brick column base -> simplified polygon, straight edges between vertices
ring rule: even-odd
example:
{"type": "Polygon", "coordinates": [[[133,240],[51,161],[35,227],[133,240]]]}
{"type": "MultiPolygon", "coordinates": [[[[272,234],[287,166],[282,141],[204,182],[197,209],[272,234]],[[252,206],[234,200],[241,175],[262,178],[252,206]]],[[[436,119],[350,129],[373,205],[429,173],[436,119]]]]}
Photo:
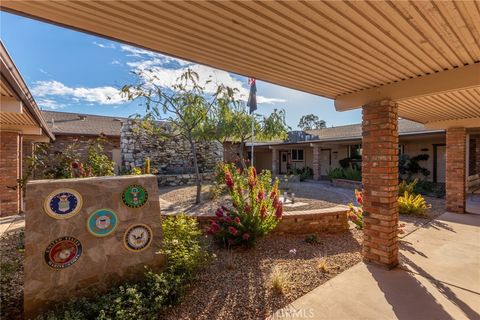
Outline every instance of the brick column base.
{"type": "Polygon", "coordinates": [[[465,213],[466,174],[466,128],[448,128],[446,136],[446,207],[447,211],[458,213],[465,213]]]}
{"type": "Polygon", "coordinates": [[[12,189],[17,186],[17,179],[21,179],[21,135],[17,132],[12,132],[0,131],[0,216],[7,216],[17,214],[20,212],[21,194],[19,189],[12,189]]]}
{"type": "Polygon", "coordinates": [[[313,168],[313,179],[316,180],[320,180],[321,178],[321,148],[318,146],[314,146],[313,149],[313,158],[312,162],[313,168]]]}
{"type": "Polygon", "coordinates": [[[364,230],[363,253],[364,261],[375,263],[390,269],[398,265],[398,199],[398,105],[391,101],[381,101],[363,106],[362,135],[362,173],[364,216],[364,230]]]}

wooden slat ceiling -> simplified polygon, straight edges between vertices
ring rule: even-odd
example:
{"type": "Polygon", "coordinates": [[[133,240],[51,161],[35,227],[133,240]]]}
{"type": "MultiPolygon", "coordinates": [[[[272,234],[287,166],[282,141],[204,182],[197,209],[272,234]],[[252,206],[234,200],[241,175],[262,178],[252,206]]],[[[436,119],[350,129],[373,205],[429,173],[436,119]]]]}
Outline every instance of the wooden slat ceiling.
{"type": "Polygon", "coordinates": [[[0,113],[0,125],[18,125],[34,127],[38,127],[37,123],[29,114],[25,112],[21,113],[1,112],[0,113]]]}
{"type": "Polygon", "coordinates": [[[403,117],[424,123],[435,121],[464,119],[473,118],[480,118],[480,87],[462,90],[424,97],[402,101],[399,101],[399,108],[401,111],[403,117]]]}
{"type": "MultiPolygon", "coordinates": [[[[455,2],[411,1],[382,1],[376,2],[356,1],[277,2],[243,1],[177,1],[173,2],[147,1],[2,1],[2,9],[107,37],[185,59],[333,99],[341,95],[426,75],[480,62],[480,2],[472,1],[455,2]]],[[[425,98],[402,104],[400,110],[418,120],[423,119],[420,113],[411,113],[412,103],[424,102],[425,98]]],[[[439,96],[431,99],[451,101],[452,97],[439,96]]],[[[458,93],[465,101],[472,94],[470,89],[467,94],[458,93]]],[[[473,97],[478,98],[478,90],[473,90],[473,97]]],[[[476,108],[480,107],[477,99],[476,108]]]]}

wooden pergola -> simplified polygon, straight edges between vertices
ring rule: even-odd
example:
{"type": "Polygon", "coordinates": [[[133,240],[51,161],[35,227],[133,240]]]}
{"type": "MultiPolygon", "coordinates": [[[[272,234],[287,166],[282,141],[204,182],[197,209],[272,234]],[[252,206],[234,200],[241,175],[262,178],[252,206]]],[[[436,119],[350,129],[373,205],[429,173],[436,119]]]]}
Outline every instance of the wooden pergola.
{"type": "Polygon", "coordinates": [[[465,143],[469,130],[480,127],[480,3],[475,1],[393,1],[371,2],[364,1],[280,2],[241,1],[9,1],[0,3],[3,10],[145,48],[155,51],[333,99],[337,110],[341,111],[363,107],[363,143],[364,147],[363,178],[365,197],[365,208],[370,214],[365,223],[364,259],[392,267],[398,262],[397,225],[398,221],[397,192],[398,133],[397,116],[423,123],[432,128],[447,129],[447,210],[465,212],[465,143]]]}

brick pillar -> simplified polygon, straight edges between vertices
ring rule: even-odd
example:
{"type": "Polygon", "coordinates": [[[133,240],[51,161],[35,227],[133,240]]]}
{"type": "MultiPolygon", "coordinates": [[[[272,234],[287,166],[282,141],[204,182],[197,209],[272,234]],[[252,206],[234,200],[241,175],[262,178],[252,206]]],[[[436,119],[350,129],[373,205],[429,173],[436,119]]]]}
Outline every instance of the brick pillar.
{"type": "Polygon", "coordinates": [[[279,158],[278,151],[279,150],[273,149],[272,150],[272,165],[271,163],[272,169],[272,175],[277,175],[278,173],[279,165],[279,161],[278,156],[279,158]]]}
{"type": "Polygon", "coordinates": [[[313,159],[312,163],[313,167],[313,179],[316,180],[320,180],[321,178],[321,150],[320,146],[316,146],[316,144],[313,148],[313,159]]]}
{"type": "Polygon", "coordinates": [[[466,173],[466,128],[447,128],[446,143],[446,207],[447,211],[458,213],[465,213],[466,173]]]}
{"type": "Polygon", "coordinates": [[[480,176],[480,138],[478,138],[475,140],[476,145],[475,154],[476,164],[475,166],[476,170],[476,174],[479,174],[480,176]]]}
{"type": "Polygon", "coordinates": [[[0,131],[0,216],[7,216],[17,214],[20,212],[21,195],[20,190],[10,188],[17,186],[17,179],[21,179],[21,135],[17,132],[12,132],[0,131]]]}
{"type": "Polygon", "coordinates": [[[373,103],[363,106],[362,141],[363,152],[362,157],[362,179],[364,198],[364,230],[363,253],[364,261],[378,264],[390,269],[398,265],[398,199],[398,107],[396,103],[387,100],[373,103]]]}

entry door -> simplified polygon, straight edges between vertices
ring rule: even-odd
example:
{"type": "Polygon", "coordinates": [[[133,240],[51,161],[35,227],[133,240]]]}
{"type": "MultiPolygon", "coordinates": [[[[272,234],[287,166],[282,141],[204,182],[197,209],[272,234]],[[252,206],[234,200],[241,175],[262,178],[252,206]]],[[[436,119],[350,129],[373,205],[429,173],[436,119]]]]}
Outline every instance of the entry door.
{"type": "Polygon", "coordinates": [[[321,175],[323,176],[327,176],[329,169],[330,171],[331,165],[331,149],[321,149],[321,155],[320,153],[321,159],[321,164],[320,162],[321,168],[321,175]]]}
{"type": "Polygon", "coordinates": [[[446,162],[446,146],[436,146],[436,160],[435,158],[436,164],[436,182],[444,183],[445,182],[446,162]]]}
{"type": "Polygon", "coordinates": [[[287,172],[288,156],[288,152],[286,151],[281,151],[280,154],[280,173],[282,174],[286,174],[287,172]]]}

